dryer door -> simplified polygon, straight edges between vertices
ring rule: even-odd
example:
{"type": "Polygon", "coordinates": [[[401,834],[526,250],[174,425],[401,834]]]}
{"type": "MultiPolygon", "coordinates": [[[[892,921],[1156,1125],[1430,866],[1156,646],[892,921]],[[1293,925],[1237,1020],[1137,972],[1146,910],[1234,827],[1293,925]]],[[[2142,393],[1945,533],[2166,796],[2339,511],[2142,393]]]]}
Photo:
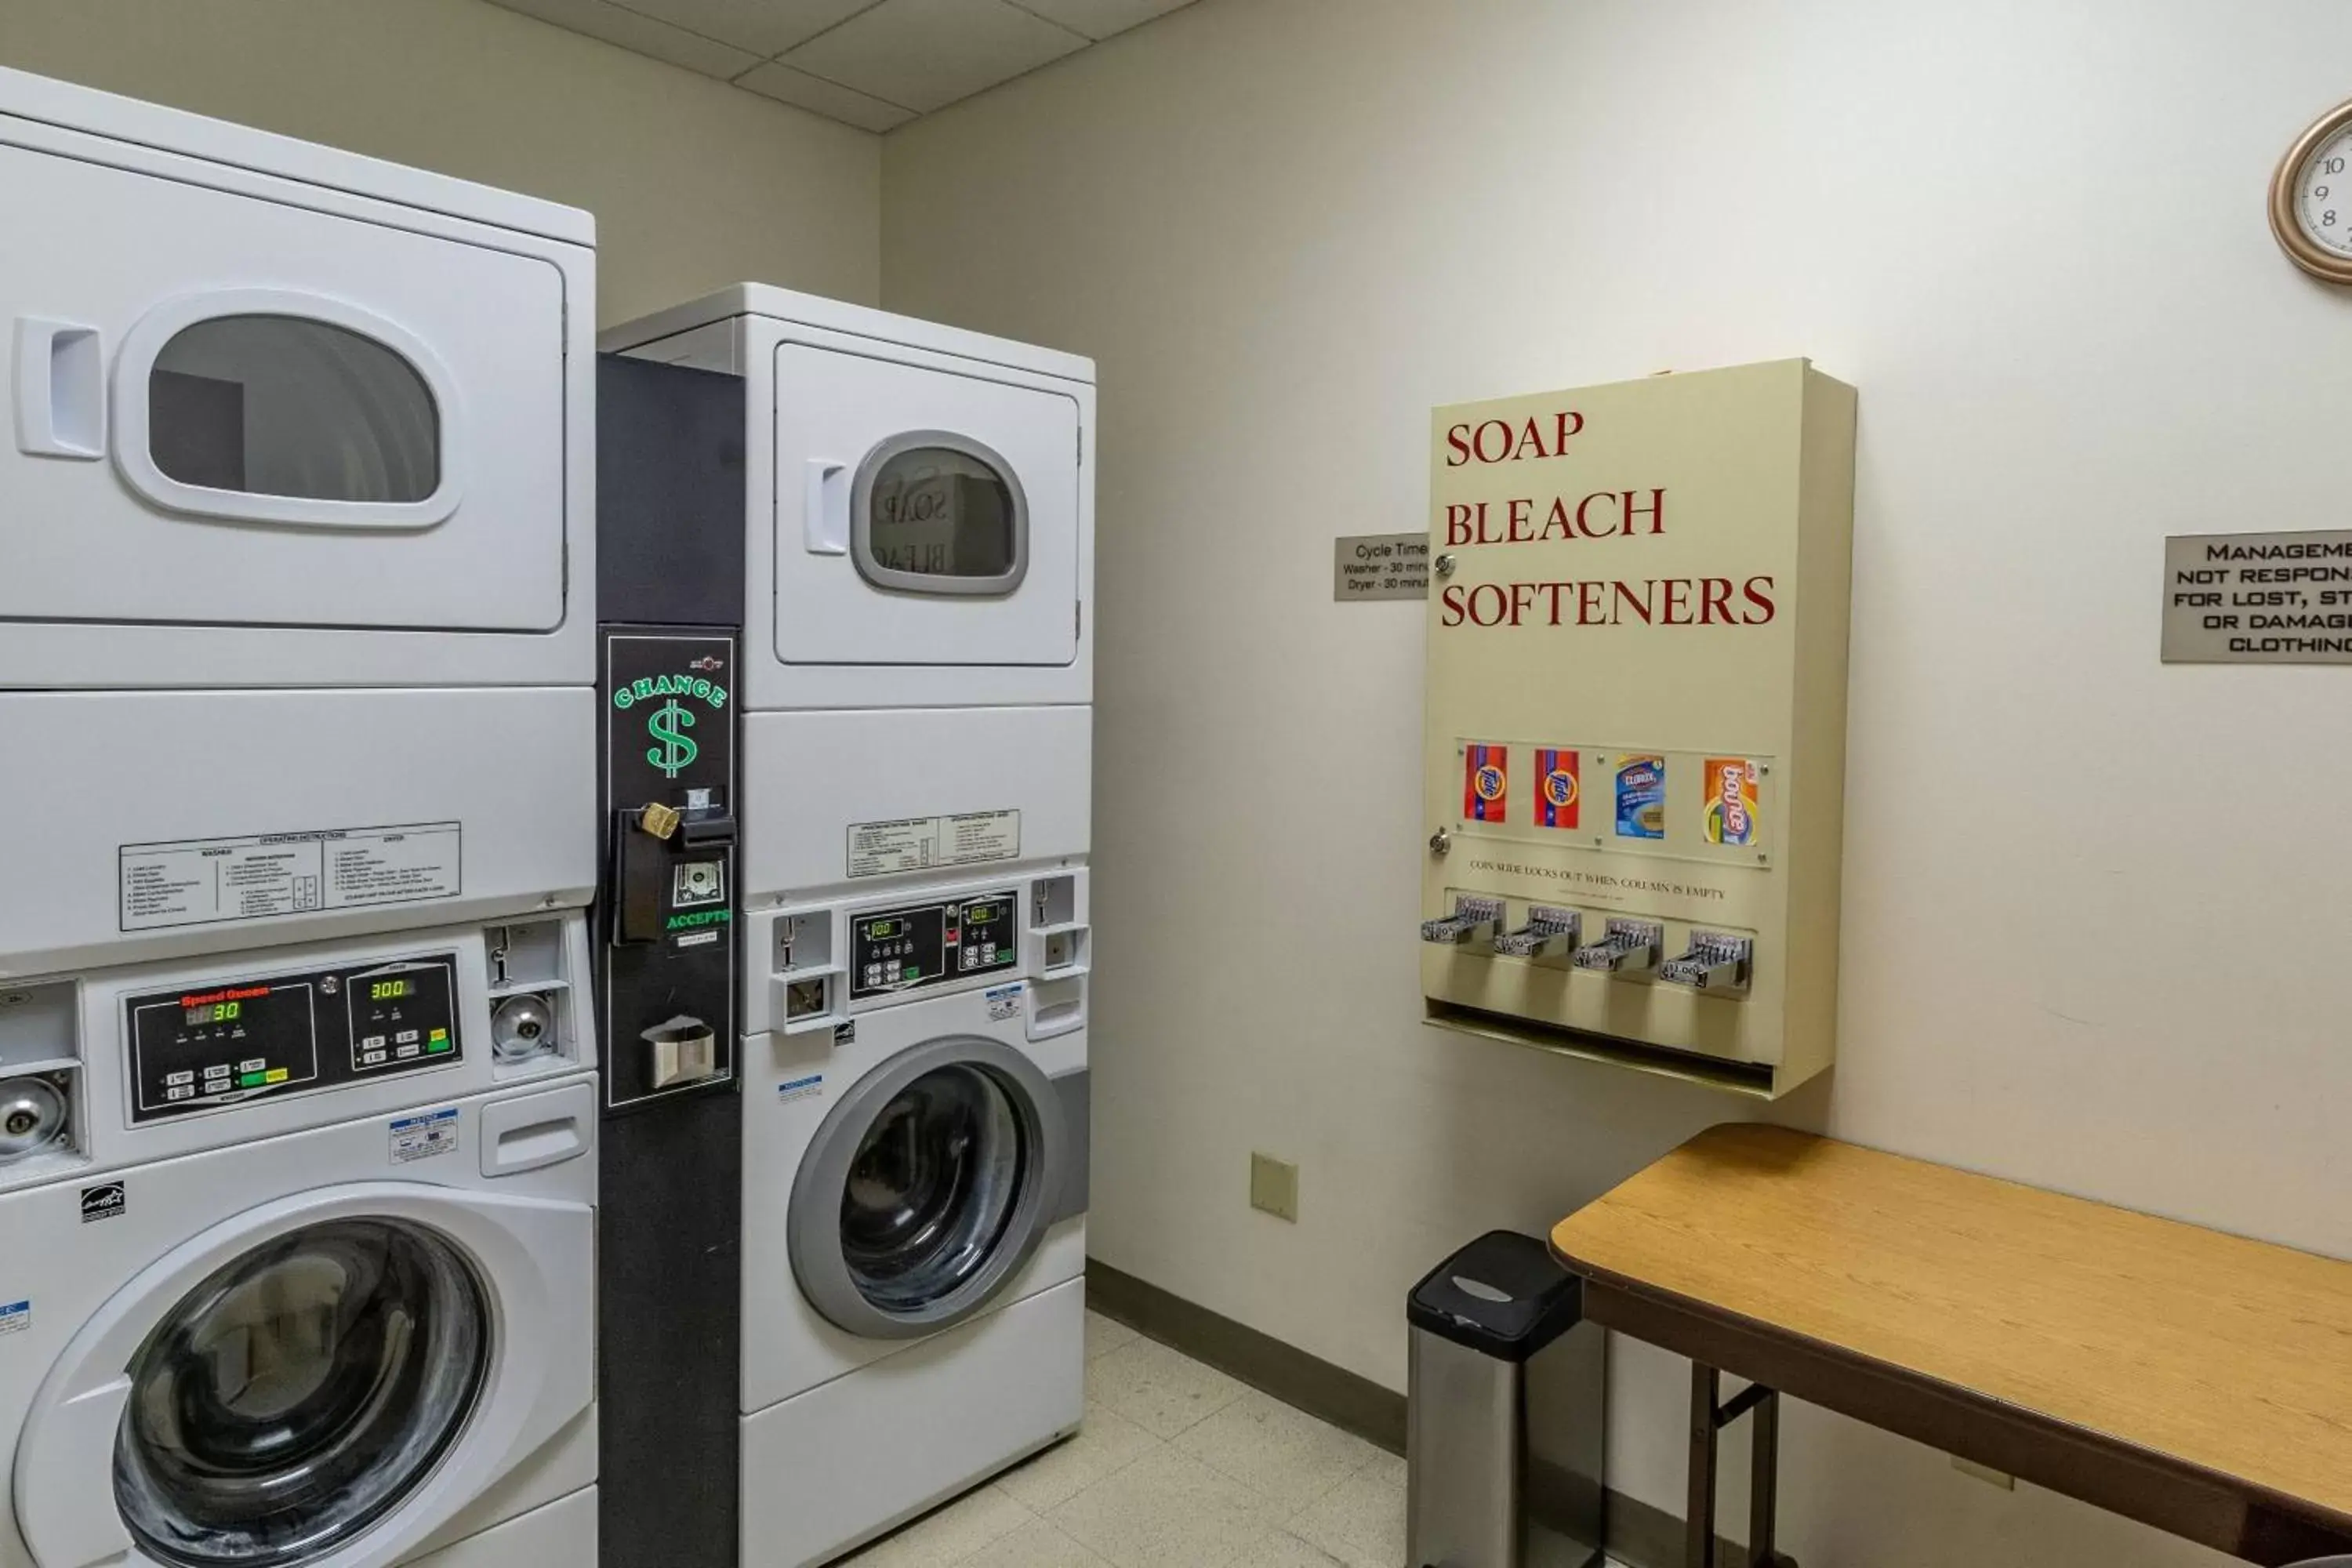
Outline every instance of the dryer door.
{"type": "Polygon", "coordinates": [[[1077,402],[1065,394],[788,342],[776,349],[775,649],[786,665],[1067,666],[1076,658],[1080,541],[1077,402]]]}
{"type": "Polygon", "coordinates": [[[368,1184],[288,1199],[224,1223],[170,1254],[117,1294],[69,1344],[37,1396],[19,1448],[15,1483],[23,1535],[40,1568],[123,1563],[176,1568],[374,1568],[397,1561],[585,1407],[592,1394],[593,1215],[587,1206],[441,1190],[413,1184],[368,1184]]]}
{"type": "Polygon", "coordinates": [[[1016,1047],[972,1036],[930,1041],[897,1054],[849,1089],[821,1125],[799,1165],[788,1214],[788,1247],[795,1277],[811,1304],[836,1326],[867,1338],[914,1338],[980,1314],[1030,1259],[1051,1226],[1069,1212],[1084,1161],[1055,1084],[1016,1047]]]}
{"type": "Polygon", "coordinates": [[[0,619],[546,632],[564,618],[565,280],[550,260],[19,147],[0,145],[0,205],[19,217],[16,243],[0,247],[0,340],[11,418],[0,427],[0,619]]]}

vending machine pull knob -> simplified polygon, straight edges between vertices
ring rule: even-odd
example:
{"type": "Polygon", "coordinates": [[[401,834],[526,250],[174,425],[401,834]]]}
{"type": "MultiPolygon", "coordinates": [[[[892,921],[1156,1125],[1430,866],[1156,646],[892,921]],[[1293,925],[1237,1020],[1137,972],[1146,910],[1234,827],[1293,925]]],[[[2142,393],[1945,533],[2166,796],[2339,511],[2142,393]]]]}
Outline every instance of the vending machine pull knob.
{"type": "Polygon", "coordinates": [[[1752,973],[1753,939],[1707,931],[1693,931],[1690,950],[1661,966],[1659,980],[1704,992],[1734,992],[1747,989],[1752,973]]]}
{"type": "Polygon", "coordinates": [[[1528,925],[1518,931],[1495,936],[1493,945],[1497,955],[1532,959],[1560,956],[1573,952],[1580,942],[1581,918],[1577,911],[1538,907],[1530,910],[1528,925]]]}
{"type": "Polygon", "coordinates": [[[1445,945],[1463,945],[1493,939],[1505,913],[1502,900],[1469,895],[1456,895],[1453,915],[1423,921],[1420,930],[1423,942],[1445,945]]]}
{"type": "Polygon", "coordinates": [[[1646,973],[1654,969],[1663,956],[1664,927],[1658,922],[1619,918],[1608,919],[1601,942],[1576,949],[1573,961],[1576,967],[1628,977],[1646,973]]]}

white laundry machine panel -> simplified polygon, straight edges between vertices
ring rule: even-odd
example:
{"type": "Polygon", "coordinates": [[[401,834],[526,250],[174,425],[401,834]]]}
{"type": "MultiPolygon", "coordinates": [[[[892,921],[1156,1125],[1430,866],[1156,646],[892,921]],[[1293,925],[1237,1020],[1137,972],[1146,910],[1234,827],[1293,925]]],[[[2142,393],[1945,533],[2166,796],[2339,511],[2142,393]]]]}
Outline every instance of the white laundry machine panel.
{"type": "MultiPolygon", "coordinates": [[[[79,1183],[197,1153],[227,1139],[251,1139],[396,1112],[428,1097],[446,1100],[572,1076],[596,1064],[585,918],[553,911],[530,920],[418,930],[362,941],[312,944],[118,968],[44,982],[0,984],[0,1190],[70,1180],[79,1183]]],[[[495,1120],[485,1158],[526,1158],[540,1129],[495,1120]]],[[[418,1159],[435,1163],[458,1119],[454,1112],[411,1127],[418,1159]]]]}
{"type": "Polygon", "coordinates": [[[984,874],[981,868],[999,862],[1003,870],[1083,862],[1091,841],[1091,706],[1036,708],[877,709],[748,714],[740,726],[744,779],[756,809],[745,812],[742,882],[749,901],[784,894],[801,900],[836,887],[857,889],[984,874]]]}
{"type": "Polygon", "coordinates": [[[594,886],[596,700],[586,685],[284,690],[0,692],[0,796],[44,803],[41,828],[0,839],[0,981],[62,970],[508,915],[543,915],[551,905],[584,906],[594,886]]]}
{"type": "Polygon", "coordinates": [[[1074,1277],[754,1414],[742,1423],[741,1568],[810,1568],[825,1563],[956,1496],[1078,1428],[1084,1410],[1085,1281],[1074,1277]]]}
{"type": "Polygon", "coordinates": [[[270,1137],[276,1106],[256,1101],[206,1117],[210,1146],[90,1181],[62,1179],[0,1195],[0,1460],[14,1505],[0,1516],[0,1565],[9,1568],[383,1568],[421,1560],[502,1568],[558,1562],[553,1548],[592,1540],[596,1458],[593,1328],[596,1099],[592,1077],[569,1078],[461,1099],[413,1098],[405,1108],[270,1137]]]}
{"type": "Polygon", "coordinates": [[[745,701],[749,710],[1084,704],[1091,700],[1094,369],[1088,360],[783,290],[746,284],[604,333],[605,349],[738,374],[747,381],[745,701]]]}
{"type": "Polygon", "coordinates": [[[11,72],[0,72],[0,201],[37,243],[0,252],[8,418],[0,431],[0,664],[16,688],[464,685],[593,679],[593,224],[586,215],[11,72]]]}

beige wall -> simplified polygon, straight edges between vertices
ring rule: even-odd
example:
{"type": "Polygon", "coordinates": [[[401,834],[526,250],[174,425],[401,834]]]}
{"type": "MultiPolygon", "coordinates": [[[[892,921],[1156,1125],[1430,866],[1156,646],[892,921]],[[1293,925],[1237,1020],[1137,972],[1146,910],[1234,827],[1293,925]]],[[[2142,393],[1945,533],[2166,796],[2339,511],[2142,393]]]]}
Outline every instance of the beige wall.
{"type": "Polygon", "coordinates": [[[878,138],[475,0],[0,0],[0,63],[588,208],[599,219],[601,320],[620,321],[726,283],[751,278],[870,304],[878,293],[878,138]]]}
{"type": "MultiPolygon", "coordinates": [[[[1402,1290],[1444,1248],[1495,1223],[1538,1228],[1706,1122],[1757,1114],[1745,1101],[1423,1028],[1416,992],[1421,621],[1417,607],[1330,604],[1331,537],[1423,526],[1427,409],[1452,401],[1802,353],[1862,389],[1842,1066],[1784,1114],[1853,1138],[2339,1254],[2352,1254],[2352,1059],[2335,975],[2352,915],[2340,781],[2352,768],[2352,673],[2162,667],[2157,658],[2161,539],[2168,531],[2344,525],[2342,409],[2352,301],[2291,271],[2263,226],[2266,176],[2302,123],[2347,92],[2352,12],[2338,0],[1989,0],[1965,6],[1809,0],[1210,0],[887,139],[885,303],[1100,358],[1096,1251],[1108,1262],[1395,1386],[1403,1378],[1402,1290]],[[1244,1206],[1251,1148],[1302,1162],[1302,1219],[1288,1226],[1244,1206]]],[[[2207,1563],[2219,1560],[2033,1490],[1994,1491],[1911,1445],[1806,1411],[1790,1421],[1789,1546],[1811,1568],[2207,1563]]],[[[1615,1484],[1679,1513],[1682,1373],[1668,1357],[1628,1348],[1616,1357],[1615,1484]]]]}

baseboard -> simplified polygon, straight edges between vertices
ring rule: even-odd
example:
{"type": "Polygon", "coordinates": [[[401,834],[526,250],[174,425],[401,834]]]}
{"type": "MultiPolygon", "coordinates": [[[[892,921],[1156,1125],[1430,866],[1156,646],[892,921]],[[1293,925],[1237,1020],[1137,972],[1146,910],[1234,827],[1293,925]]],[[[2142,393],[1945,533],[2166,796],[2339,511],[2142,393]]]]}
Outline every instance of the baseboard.
{"type": "MultiPolygon", "coordinates": [[[[1314,1416],[1396,1455],[1405,1452],[1406,1395],[1090,1258],[1086,1270],[1089,1308],[1314,1416]]],[[[1682,1519],[1614,1490],[1606,1493],[1607,1551],[1629,1568],[1676,1568],[1683,1562],[1685,1524],[1682,1519]]],[[[1718,1542],[1718,1561],[1727,1563],[1745,1563],[1744,1549],[1723,1538],[1718,1542]]],[[[1798,1568],[1792,1560],[1776,1554],[1776,1568],[1798,1568]]]]}
{"type": "Polygon", "coordinates": [[[1307,1413],[1400,1456],[1405,1451],[1406,1400],[1403,1394],[1089,1258],[1087,1268],[1088,1307],[1307,1413]]]}

